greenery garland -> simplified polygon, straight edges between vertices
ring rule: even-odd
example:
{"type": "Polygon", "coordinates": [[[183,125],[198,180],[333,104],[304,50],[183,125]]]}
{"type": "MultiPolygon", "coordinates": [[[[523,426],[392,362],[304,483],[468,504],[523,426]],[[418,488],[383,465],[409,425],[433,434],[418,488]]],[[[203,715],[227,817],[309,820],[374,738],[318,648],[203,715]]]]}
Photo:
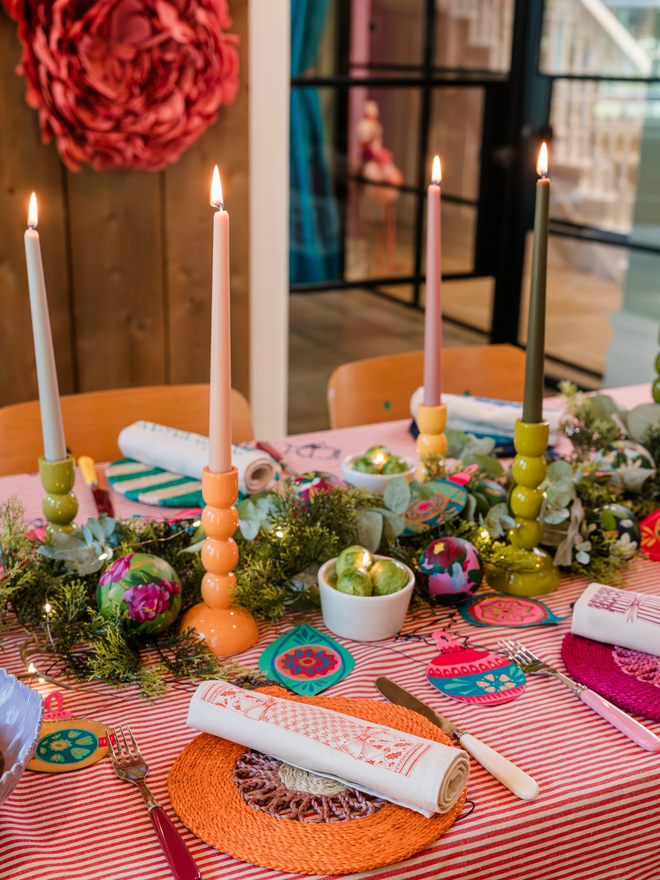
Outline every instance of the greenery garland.
{"type": "MultiPolygon", "coordinates": [[[[28,536],[21,503],[14,497],[0,508],[0,623],[6,630],[11,611],[39,648],[52,656],[52,673],[80,680],[99,680],[115,686],[138,685],[145,696],[152,698],[163,692],[173,678],[233,678],[251,673],[231,661],[220,661],[192,631],[180,632],[177,623],[159,636],[130,632],[121,620],[104,617],[97,609],[96,596],[99,576],[112,560],[135,551],[163,557],[181,577],[182,613],[201,600],[200,587],[203,571],[199,552],[205,536],[197,522],[136,519],[121,524],[102,515],[72,534],[41,545],[34,535],[28,536]]],[[[454,536],[474,543],[486,567],[505,558],[509,566],[524,565],[524,553],[508,543],[507,534],[512,522],[506,503],[483,509],[483,480],[493,480],[508,492],[513,480],[494,456],[494,442],[449,430],[450,454],[460,460],[451,470],[442,462],[425,462],[429,478],[446,478],[470,465],[474,467],[467,484],[468,504],[461,515],[420,535],[404,536],[401,515],[410,501],[410,489],[403,478],[391,481],[383,498],[353,487],[341,488],[328,482],[304,488],[290,480],[276,493],[261,493],[244,501],[239,507],[237,601],[261,619],[279,620],[287,610],[318,609],[317,573],[320,565],[354,542],[403,561],[415,571],[425,548],[436,538],[454,536]]],[[[636,548],[625,548],[595,524],[593,512],[612,502],[624,505],[640,518],[660,507],[660,480],[657,473],[646,480],[639,491],[630,491],[606,475],[599,475],[591,462],[594,452],[625,436],[608,398],[588,398],[567,382],[563,386],[568,416],[563,430],[574,446],[569,462],[552,462],[545,485],[548,500],[544,514],[544,545],[551,549],[568,535],[568,522],[577,500],[587,515],[581,520],[567,571],[588,578],[616,584],[636,548]]],[[[647,429],[644,440],[656,463],[660,460],[660,423],[647,429]]],[[[417,587],[413,602],[436,602],[417,587]]],[[[413,483],[411,489],[421,497],[430,489],[423,484],[413,483]]]]}

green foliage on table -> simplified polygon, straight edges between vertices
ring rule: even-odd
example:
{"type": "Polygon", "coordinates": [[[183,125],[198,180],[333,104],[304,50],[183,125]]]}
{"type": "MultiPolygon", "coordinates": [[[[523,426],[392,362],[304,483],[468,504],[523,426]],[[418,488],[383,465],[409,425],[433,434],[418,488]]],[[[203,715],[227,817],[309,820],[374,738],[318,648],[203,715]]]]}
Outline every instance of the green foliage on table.
{"type": "Polygon", "coordinates": [[[56,678],[66,676],[80,681],[99,680],[115,686],[138,685],[145,696],[152,698],[161,693],[172,679],[230,677],[242,669],[207,652],[205,644],[191,631],[179,633],[175,627],[158,636],[132,633],[118,620],[104,618],[95,607],[99,572],[119,556],[137,552],[152,553],[167,560],[178,573],[182,583],[182,613],[201,599],[200,587],[203,570],[198,553],[188,552],[196,534],[189,520],[171,523],[141,519],[120,523],[105,517],[88,520],[86,526],[67,536],[67,542],[55,541],[39,547],[37,542],[27,538],[23,507],[15,496],[0,508],[0,557],[3,573],[0,577],[0,620],[5,624],[11,611],[42,650],[53,656],[53,664],[48,674],[56,678]],[[98,555],[109,552],[111,556],[99,561],[98,555]],[[45,604],[51,607],[46,616],[45,604]]]}

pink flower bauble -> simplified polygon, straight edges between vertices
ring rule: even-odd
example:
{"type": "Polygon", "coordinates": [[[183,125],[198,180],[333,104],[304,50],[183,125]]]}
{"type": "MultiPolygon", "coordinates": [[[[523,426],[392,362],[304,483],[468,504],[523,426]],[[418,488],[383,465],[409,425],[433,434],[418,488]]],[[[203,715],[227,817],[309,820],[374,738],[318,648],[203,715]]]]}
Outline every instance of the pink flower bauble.
{"type": "Polygon", "coordinates": [[[18,33],[23,49],[18,72],[27,78],[26,102],[38,110],[43,142],[54,137],[63,162],[74,171],[86,162],[96,169],[125,168],[159,171],[178,159],[216,118],[219,105],[233,102],[239,90],[237,36],[222,31],[231,26],[226,0],[5,0],[9,12],[19,23],[18,33]]]}

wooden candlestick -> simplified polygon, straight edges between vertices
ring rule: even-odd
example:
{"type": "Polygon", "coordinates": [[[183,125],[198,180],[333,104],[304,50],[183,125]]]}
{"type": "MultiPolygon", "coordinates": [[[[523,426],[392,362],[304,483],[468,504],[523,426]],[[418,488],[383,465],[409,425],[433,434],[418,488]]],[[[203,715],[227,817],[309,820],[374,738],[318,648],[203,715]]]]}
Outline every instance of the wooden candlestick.
{"type": "Polygon", "coordinates": [[[542,595],[556,590],[560,583],[560,573],[549,554],[538,547],[543,533],[543,526],[539,517],[545,494],[539,487],[545,478],[547,467],[544,455],[549,437],[549,422],[530,423],[517,419],[514,431],[514,443],[517,453],[512,466],[513,477],[516,483],[510,496],[510,506],[517,525],[509,531],[509,540],[518,548],[528,551],[528,564],[516,570],[510,569],[505,564],[486,567],[486,578],[489,585],[502,592],[528,596],[542,595]]]}
{"type": "Polygon", "coordinates": [[[43,511],[48,521],[47,532],[71,532],[75,527],[72,523],[78,511],[78,499],[72,490],[75,482],[75,463],[72,455],[68,454],[67,458],[60,461],[49,461],[42,455],[37,462],[43,487],[46,491],[43,501],[43,511]]]}
{"type": "Polygon", "coordinates": [[[212,473],[207,466],[202,474],[202,493],[206,505],[202,514],[202,524],[208,536],[200,552],[205,571],[201,588],[203,602],[196,605],[184,615],[181,625],[181,631],[193,627],[212,652],[219,656],[228,656],[242,652],[253,646],[259,639],[258,626],[253,616],[247,609],[232,603],[232,594],[236,585],[236,580],[233,569],[238,560],[238,546],[232,537],[238,525],[238,512],[235,505],[238,495],[238,471],[236,467],[225,473],[212,473]]]}
{"type": "Polygon", "coordinates": [[[419,404],[416,421],[420,431],[416,443],[416,449],[421,461],[418,467],[416,476],[418,480],[423,482],[426,478],[426,473],[424,467],[425,460],[432,459],[438,461],[446,456],[447,446],[447,439],[444,433],[447,419],[447,408],[445,404],[430,406],[419,404]]]}

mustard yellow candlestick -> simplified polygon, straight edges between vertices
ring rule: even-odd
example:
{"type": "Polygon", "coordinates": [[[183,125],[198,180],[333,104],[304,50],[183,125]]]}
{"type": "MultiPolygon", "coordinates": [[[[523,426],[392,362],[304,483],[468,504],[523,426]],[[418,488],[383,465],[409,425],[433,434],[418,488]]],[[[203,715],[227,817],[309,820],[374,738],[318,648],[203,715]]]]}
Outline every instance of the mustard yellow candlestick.
{"type": "Polygon", "coordinates": [[[431,459],[440,460],[446,455],[447,447],[447,439],[444,433],[447,420],[447,409],[445,403],[434,406],[427,406],[420,403],[417,414],[417,424],[420,431],[416,443],[416,449],[421,461],[418,467],[416,476],[419,481],[424,481],[427,477],[424,467],[425,460],[431,459]]]}
{"type": "Polygon", "coordinates": [[[207,466],[202,474],[202,492],[206,505],[202,514],[202,524],[208,537],[201,550],[201,559],[206,570],[201,587],[203,602],[194,606],[184,615],[181,625],[182,631],[191,627],[203,638],[210,650],[218,656],[229,656],[247,650],[257,642],[259,637],[258,626],[253,616],[247,609],[232,603],[232,595],[236,585],[236,579],[233,570],[238,560],[238,546],[232,537],[238,525],[238,511],[234,505],[238,495],[238,472],[236,467],[225,473],[212,473],[207,466]]]}
{"type": "Polygon", "coordinates": [[[67,458],[59,461],[49,461],[43,456],[39,457],[38,464],[42,484],[46,492],[43,499],[43,511],[49,523],[46,530],[51,534],[56,531],[71,532],[75,528],[73,521],[78,511],[78,499],[72,490],[75,482],[75,463],[72,455],[68,454],[67,458]]]}
{"type": "Polygon", "coordinates": [[[516,523],[509,533],[509,539],[514,546],[527,552],[527,558],[521,568],[519,557],[514,569],[504,556],[499,564],[486,566],[486,580],[490,586],[502,592],[528,596],[542,595],[556,590],[560,582],[560,573],[549,554],[538,547],[543,533],[543,526],[539,517],[545,494],[539,487],[545,478],[547,467],[544,455],[549,437],[549,422],[528,423],[518,419],[514,431],[514,443],[517,454],[511,467],[515,483],[510,498],[510,507],[516,523]]]}

